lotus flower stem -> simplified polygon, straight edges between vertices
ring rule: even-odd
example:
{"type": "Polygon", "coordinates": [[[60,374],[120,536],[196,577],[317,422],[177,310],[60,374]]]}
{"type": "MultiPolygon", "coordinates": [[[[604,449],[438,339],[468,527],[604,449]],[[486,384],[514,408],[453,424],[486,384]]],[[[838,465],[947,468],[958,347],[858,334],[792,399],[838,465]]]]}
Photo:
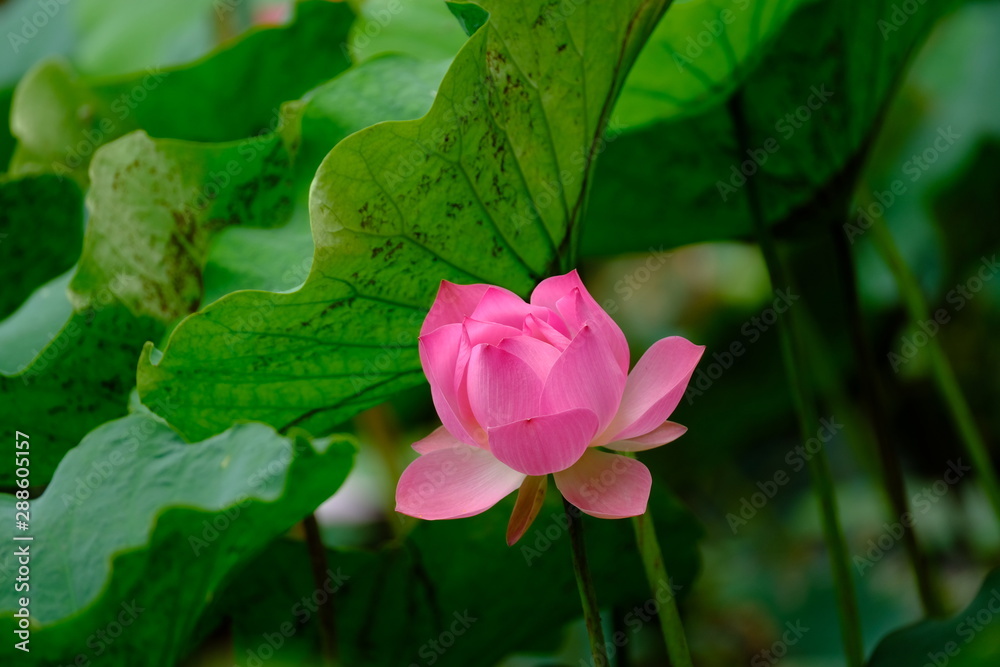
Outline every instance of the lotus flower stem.
{"type": "Polygon", "coordinates": [[[584,543],[581,511],[564,499],[565,514],[571,541],[573,564],[588,634],[594,667],[608,667],[609,665],[603,633],[602,624],[593,583],[590,573],[584,543]]]}
{"type": "MultiPolygon", "coordinates": [[[[303,519],[303,524],[314,582],[318,588],[323,588],[326,582],[328,567],[325,548],[315,514],[311,513],[303,519]]],[[[319,606],[319,629],[321,638],[322,652],[325,667],[335,667],[340,664],[337,659],[337,648],[333,602],[333,595],[330,595],[326,601],[319,606]]]]}
{"type": "MultiPolygon", "coordinates": [[[[932,376],[937,387],[944,400],[951,418],[972,460],[983,488],[998,520],[1000,520],[1000,485],[985,444],[975,423],[974,418],[949,361],[936,336],[928,336],[927,348],[932,376]]],[[[890,232],[881,220],[876,220],[872,226],[873,239],[879,253],[892,271],[911,320],[917,322],[930,320],[929,309],[919,284],[900,253],[890,232]]]]}
{"type": "Polygon", "coordinates": [[[648,508],[645,513],[632,519],[637,541],[645,572],[650,588],[657,600],[661,602],[658,613],[662,632],[671,664],[675,667],[692,667],[693,665],[686,637],[656,534],[651,512],[648,508]],[[663,585],[667,587],[668,594],[665,603],[656,593],[663,585]]]}
{"type": "MultiPolygon", "coordinates": [[[[829,552],[833,581],[835,585],[842,640],[847,667],[861,667],[865,659],[858,607],[848,551],[841,525],[836,500],[834,482],[825,450],[821,449],[808,462],[819,505],[824,535],[829,552]]],[[[801,337],[796,336],[794,329],[795,320],[788,311],[778,315],[778,327],[785,368],[804,441],[820,430],[813,388],[805,375],[807,368],[801,337]]],[[[750,214],[773,289],[791,285],[765,218],[754,178],[745,184],[750,214]]],[[[738,147],[741,152],[750,145],[741,92],[731,98],[728,107],[738,140],[738,147]]]]}

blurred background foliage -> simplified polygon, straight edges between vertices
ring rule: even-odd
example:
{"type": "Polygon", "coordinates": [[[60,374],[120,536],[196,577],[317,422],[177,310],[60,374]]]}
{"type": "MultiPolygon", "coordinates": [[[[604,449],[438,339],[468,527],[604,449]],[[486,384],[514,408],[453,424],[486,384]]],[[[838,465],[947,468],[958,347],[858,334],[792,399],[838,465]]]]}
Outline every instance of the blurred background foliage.
{"type": "MultiPolygon", "coordinates": [[[[798,667],[843,665],[829,568],[808,475],[791,453],[801,444],[770,307],[777,299],[749,223],[755,190],[797,283],[780,287],[804,322],[823,417],[842,426],[828,443],[850,554],[871,563],[854,570],[868,653],[892,631],[923,618],[902,542],[873,550],[892,518],[884,499],[868,413],[872,378],[885,390],[892,439],[902,459],[908,499],[927,493],[955,461],[969,462],[933,381],[927,348],[894,362],[918,332],[889,266],[857,214],[882,201],[884,221],[932,309],[949,312],[939,338],[986,441],[994,451],[1000,434],[1000,279],[985,279],[969,299],[954,297],[1000,249],[1000,78],[1000,2],[928,2],[888,36],[877,20],[892,3],[760,2],[691,60],[678,59],[704,21],[745,3],[693,1],[671,7],[646,46],[611,117],[583,227],[579,265],[592,292],[625,330],[635,358],[661,336],[681,334],[709,349],[675,418],[691,429],[681,441],[642,456],[660,486],[654,503],[662,545],[681,590],[683,617],[697,665],[773,664],[765,655],[790,625],[807,629],[780,661],[798,667]],[[719,192],[748,147],[761,146],[809,87],[830,82],[834,97],[728,199],[719,192]],[[873,363],[857,359],[850,339],[851,297],[834,234],[847,234],[873,363]],[[790,477],[759,510],[745,504],[781,471],[790,477]],[[742,134],[731,121],[731,99],[741,99],[748,126],[742,134]]],[[[313,254],[306,195],[325,152],[343,137],[381,120],[415,118],[425,113],[448,64],[468,38],[445,4],[436,0],[372,0],[362,3],[301,3],[291,36],[260,29],[292,20],[293,6],[264,0],[191,0],[138,3],[121,0],[74,0],[0,63],[0,164],[11,165],[0,181],[0,219],[12,237],[38,223],[49,225],[42,259],[10,243],[0,243],[2,263],[24,267],[0,298],[0,371],[22,372],[80,304],[105,288],[111,276],[67,273],[80,256],[84,225],[101,225],[100,195],[111,187],[88,176],[89,154],[56,177],[46,165],[152,71],[178,67],[188,78],[130,117],[113,135],[141,128],[153,138],[121,155],[122,164],[139,151],[172,156],[179,140],[222,143],[256,135],[294,149],[294,160],[269,146],[259,169],[281,173],[273,204],[244,209],[237,227],[208,222],[195,240],[202,261],[184,306],[151,313],[97,308],[81,326],[118,332],[113,361],[79,386],[101,386],[114,408],[81,407],[50,436],[69,448],[99,423],[124,414],[138,352],[147,339],[161,345],[181,316],[238,289],[292,290],[306,278],[313,254]],[[239,39],[221,58],[213,50],[239,39]]],[[[421,385],[333,429],[355,435],[362,448],[342,490],[317,511],[332,566],[351,575],[336,604],[345,664],[576,665],[586,651],[564,540],[545,538],[554,504],[516,548],[502,546],[511,499],[475,520],[404,524],[391,510],[395,477],[412,455],[407,446],[436,425],[428,391],[421,385]],[[455,614],[467,611],[480,620],[446,652],[425,651],[455,614]]],[[[298,625],[266,664],[318,664],[317,615],[288,613],[315,588],[298,526],[223,580],[181,653],[189,665],[255,664],[266,636],[287,620],[298,625]]],[[[951,614],[969,606],[1000,557],[1000,527],[972,473],[917,510],[916,528],[951,614]]],[[[648,597],[626,522],[589,522],[592,556],[611,633],[648,597]]],[[[872,665],[917,664],[956,631],[945,620],[892,637],[873,654],[872,665]]],[[[656,625],[646,623],[617,658],[619,665],[665,665],[656,625]]],[[[0,2],[0,35],[20,34],[38,0],[0,2]]],[[[993,628],[951,664],[994,664],[1000,632],[993,628]]],[[[155,576],[184,587],[185,561],[157,559],[155,576]]],[[[4,376],[7,411],[42,410],[4,376]]],[[[65,373],[80,379],[95,351],[82,344],[65,373]]],[[[210,144],[187,145],[200,165],[210,144]]],[[[103,224],[113,224],[122,209],[111,208],[103,224]]]]}

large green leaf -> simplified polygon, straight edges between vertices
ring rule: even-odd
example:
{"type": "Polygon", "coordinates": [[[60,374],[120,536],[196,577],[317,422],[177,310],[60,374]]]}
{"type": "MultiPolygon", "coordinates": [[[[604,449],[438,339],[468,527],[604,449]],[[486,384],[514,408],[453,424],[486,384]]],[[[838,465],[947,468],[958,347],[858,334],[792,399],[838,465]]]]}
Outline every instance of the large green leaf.
{"type": "MultiPolygon", "coordinates": [[[[139,131],[100,148],[92,166],[93,184],[86,199],[91,213],[81,256],[69,287],[71,308],[66,307],[64,278],[57,279],[0,327],[0,338],[19,342],[0,351],[0,418],[11,423],[26,414],[36,419],[37,454],[33,462],[33,483],[45,484],[64,453],[86,433],[106,420],[125,414],[128,394],[134,385],[134,367],[143,342],[160,339],[167,325],[196,308],[201,296],[200,273],[213,231],[230,224],[269,226],[283,222],[289,208],[290,158],[279,136],[273,134],[226,144],[199,144],[167,139],[153,140],[139,131]]],[[[12,484],[14,471],[6,466],[0,473],[0,484],[12,484]]],[[[80,209],[69,223],[80,226],[80,209]]]]}
{"type": "Polygon", "coordinates": [[[0,180],[0,278],[4,286],[0,296],[0,318],[6,317],[18,307],[35,288],[69,269],[79,256],[82,243],[83,227],[81,223],[82,197],[79,188],[72,181],[53,175],[0,180]],[[40,242],[39,232],[44,233],[45,242],[40,242]]]}
{"type": "Polygon", "coordinates": [[[895,667],[899,665],[935,665],[941,667],[979,667],[995,664],[1000,660],[1000,625],[995,622],[997,615],[1000,611],[1000,570],[993,570],[985,579],[978,594],[968,607],[951,619],[943,620],[925,620],[890,634],[878,644],[866,667],[895,667]]]}
{"type": "Polygon", "coordinates": [[[302,288],[293,293],[240,292],[227,296],[186,321],[174,331],[160,360],[147,345],[139,369],[139,388],[144,401],[177,405],[172,420],[190,437],[219,432],[235,420],[248,417],[276,425],[298,424],[319,432],[398,391],[423,381],[416,349],[416,333],[441,280],[502,284],[524,294],[542,277],[570,265],[595,154],[620,83],[666,4],[636,0],[612,5],[587,5],[571,10],[538,0],[522,3],[483,2],[491,16],[462,49],[441,84],[431,111],[420,120],[376,125],[341,141],[322,164],[312,187],[310,209],[316,251],[310,275],[302,288]]]}
{"type": "Polygon", "coordinates": [[[80,76],[64,61],[52,60],[42,62],[27,74],[15,91],[11,117],[12,130],[19,143],[10,167],[12,171],[54,171],[71,174],[81,182],[87,181],[87,165],[97,147],[140,127],[153,136],[208,142],[232,141],[276,129],[280,123],[279,107],[282,102],[292,100],[348,67],[349,61],[340,46],[354,16],[344,4],[310,0],[297,5],[297,20],[287,27],[256,30],[200,60],[177,68],[153,68],[124,76],[90,79],[80,76]]]}
{"type": "MultiPolygon", "coordinates": [[[[336,597],[337,627],[344,664],[375,667],[433,663],[440,667],[496,664],[511,652],[555,648],[565,625],[581,615],[560,497],[550,494],[535,523],[515,547],[506,547],[505,532],[513,497],[484,514],[467,520],[420,522],[407,537],[378,551],[331,550],[327,556],[332,570],[346,580],[336,597]],[[439,650],[457,616],[472,621],[459,626],[452,646],[439,650]]],[[[308,598],[316,587],[308,573],[279,565],[305,558],[303,544],[283,541],[270,546],[220,598],[220,611],[232,617],[236,663],[247,666],[267,637],[282,632],[282,623],[291,623],[297,630],[274,655],[275,666],[319,664],[316,617],[294,613],[296,601],[308,598]],[[261,571],[282,572],[262,586],[251,584],[261,571]]],[[[607,620],[625,629],[631,642],[637,627],[627,623],[629,611],[652,598],[637,552],[630,522],[584,518],[589,564],[607,620]]],[[[676,596],[686,595],[698,568],[697,543],[702,534],[698,522],[671,496],[657,487],[652,503],[660,536],[671,545],[664,555],[676,596]]]]}
{"type": "MultiPolygon", "coordinates": [[[[354,446],[343,440],[319,443],[282,437],[261,424],[242,424],[210,440],[188,445],[162,421],[141,412],[105,425],[91,433],[66,457],[43,495],[31,502],[28,530],[15,530],[15,497],[0,496],[4,520],[16,536],[30,536],[33,540],[8,543],[30,549],[30,588],[16,593],[13,581],[19,565],[12,545],[0,557],[3,587],[0,597],[0,627],[7,639],[0,648],[0,655],[19,664],[72,664],[79,655],[103,665],[174,665],[186,641],[196,629],[198,617],[231,572],[313,509],[340,486],[352,465],[354,446]],[[20,597],[28,597],[31,621],[30,654],[15,649],[13,640],[20,597]]],[[[38,450],[30,427],[26,425],[32,458],[38,450]]]]}
{"type": "MultiPolygon", "coordinates": [[[[844,216],[852,183],[904,66],[937,18],[955,4],[952,0],[927,0],[911,17],[892,0],[872,2],[824,0],[799,6],[736,91],[741,104],[724,104],[727,96],[721,96],[695,116],[683,117],[663,104],[654,104],[655,94],[646,110],[636,110],[634,95],[629,98],[628,116],[663,117],[643,128],[614,137],[598,170],[583,242],[583,253],[601,255],[749,235],[752,228],[748,191],[756,191],[764,219],[772,224],[813,203],[820,213],[844,216]],[[621,234],[620,219],[630,220],[629,234],[621,234]],[[745,138],[736,130],[745,125],[745,138]]],[[[662,68],[676,67],[665,52],[659,59],[662,68]]],[[[674,90],[669,87],[660,91],[668,101],[674,90]]],[[[704,26],[692,25],[689,30],[696,35],[704,26]]]]}

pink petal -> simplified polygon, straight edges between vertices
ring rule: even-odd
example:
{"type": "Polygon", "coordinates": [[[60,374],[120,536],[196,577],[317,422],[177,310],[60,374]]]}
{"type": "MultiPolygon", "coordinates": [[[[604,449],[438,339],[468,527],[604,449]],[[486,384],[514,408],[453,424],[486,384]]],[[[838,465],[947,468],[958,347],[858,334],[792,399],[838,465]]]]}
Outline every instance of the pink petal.
{"type": "Polygon", "coordinates": [[[503,339],[514,337],[518,337],[522,335],[520,327],[513,327],[492,322],[486,322],[470,318],[466,318],[462,323],[469,337],[470,342],[472,346],[483,344],[498,345],[503,339]]]}
{"type": "Polygon", "coordinates": [[[461,323],[444,325],[427,334],[420,336],[418,340],[418,348],[423,368],[432,387],[436,387],[445,395],[449,397],[453,396],[456,390],[455,375],[454,370],[457,363],[462,341],[465,334],[461,323]]]}
{"type": "Polygon", "coordinates": [[[511,353],[521,359],[533,369],[543,383],[553,366],[560,357],[560,351],[550,344],[531,337],[522,335],[515,338],[508,338],[502,341],[497,347],[511,353]]]}
{"type": "Polygon", "coordinates": [[[487,429],[490,450],[497,459],[514,469],[529,475],[542,475],[566,469],[574,464],[586,450],[597,429],[598,419],[594,413],[585,409],[574,409],[559,413],[520,420],[505,425],[487,429]]]}
{"type": "Polygon", "coordinates": [[[536,287],[531,296],[531,304],[546,307],[558,312],[568,327],[570,335],[574,334],[588,321],[593,322],[600,336],[606,340],[623,372],[627,373],[629,364],[629,350],[624,334],[614,321],[591,296],[580,279],[577,271],[574,270],[567,274],[546,279],[536,287]]]}
{"type": "Polygon", "coordinates": [[[448,432],[446,428],[442,426],[437,428],[424,438],[412,444],[412,448],[420,454],[425,454],[442,449],[447,449],[459,446],[462,443],[448,432]]]}
{"type": "MultiPolygon", "coordinates": [[[[465,386],[468,363],[471,357],[471,353],[473,345],[467,330],[463,323],[462,334],[459,339],[456,355],[456,364],[454,370],[454,385],[459,399],[465,398],[467,404],[467,394],[465,386]]],[[[467,413],[471,415],[471,411],[467,413]]]]}
{"type": "Polygon", "coordinates": [[[675,336],[663,339],[653,344],[638,362],[628,378],[618,413],[604,432],[597,440],[597,445],[616,440],[629,440],[652,431],[664,423],[679,403],[705,347],[696,345],[681,337],[675,336]]]}
{"type": "Polygon", "coordinates": [[[407,467],[401,476],[396,491],[396,512],[429,520],[469,517],[485,511],[520,486],[526,475],[510,469],[495,459],[488,451],[474,447],[460,445],[452,448],[436,450],[421,456],[407,467]]]}
{"type": "MultiPolygon", "coordinates": [[[[533,315],[529,315],[525,320],[522,330],[526,334],[532,337],[549,343],[560,350],[564,350],[570,344],[571,340],[567,335],[560,331],[543,319],[538,318],[533,315]]],[[[554,312],[550,316],[564,329],[565,325],[554,312]]]]}
{"type": "Polygon", "coordinates": [[[556,303],[564,297],[572,293],[574,289],[586,290],[579,276],[578,272],[574,269],[567,274],[549,277],[539,283],[534,289],[530,298],[530,304],[556,310],[556,303]]]}
{"type": "Polygon", "coordinates": [[[442,280],[433,304],[421,327],[421,336],[447,324],[460,323],[475,310],[481,299],[490,286],[485,284],[459,285],[442,280]]]}
{"type": "Polygon", "coordinates": [[[608,443],[607,447],[615,451],[626,452],[635,452],[648,450],[672,442],[684,434],[688,429],[684,426],[674,422],[666,421],[659,427],[647,434],[634,437],[628,440],[621,440],[608,443]]]}
{"type": "Polygon", "coordinates": [[[542,388],[542,381],[528,364],[513,354],[492,345],[478,345],[473,348],[468,368],[467,387],[471,409],[479,424],[486,428],[526,419],[537,415],[539,398],[542,388]]]}
{"type": "Polygon", "coordinates": [[[472,410],[468,395],[468,363],[471,358],[471,349],[478,344],[487,344],[496,345],[507,339],[514,337],[522,337],[517,329],[504,325],[487,322],[482,322],[467,318],[463,322],[464,335],[459,343],[458,362],[455,371],[455,380],[457,391],[457,403],[459,416],[465,424],[475,424],[468,428],[478,445],[485,446],[486,440],[486,431],[479,426],[472,410]]]}
{"type": "Polygon", "coordinates": [[[643,464],[631,458],[590,448],[575,465],[568,469],[555,474],[555,482],[563,497],[584,512],[599,518],[621,518],[640,515],[645,511],[651,487],[651,475],[643,464]]]}
{"type": "Polygon", "coordinates": [[[477,443],[474,435],[479,428],[470,411],[464,408],[456,384],[456,369],[459,364],[459,354],[462,348],[463,329],[461,324],[447,324],[418,338],[418,347],[422,365],[431,387],[432,398],[438,415],[446,429],[460,440],[469,444],[477,443]]]}
{"type": "Polygon", "coordinates": [[[587,408],[598,416],[599,423],[597,432],[602,432],[612,420],[618,409],[627,376],[619,367],[609,347],[600,337],[593,325],[587,323],[580,331],[554,364],[545,381],[540,403],[541,413],[554,413],[576,408],[587,408]]]}
{"type": "Polygon", "coordinates": [[[455,371],[456,401],[458,416],[462,423],[467,425],[467,429],[474,439],[477,446],[486,447],[486,432],[478,423],[472,410],[468,395],[467,370],[469,361],[471,357],[472,345],[467,331],[463,328],[463,333],[459,346],[455,371]]]}
{"type": "Polygon", "coordinates": [[[548,316],[545,309],[530,305],[514,293],[496,286],[490,286],[483,295],[471,317],[476,320],[502,324],[520,329],[526,317],[531,314],[542,317],[548,316]]]}

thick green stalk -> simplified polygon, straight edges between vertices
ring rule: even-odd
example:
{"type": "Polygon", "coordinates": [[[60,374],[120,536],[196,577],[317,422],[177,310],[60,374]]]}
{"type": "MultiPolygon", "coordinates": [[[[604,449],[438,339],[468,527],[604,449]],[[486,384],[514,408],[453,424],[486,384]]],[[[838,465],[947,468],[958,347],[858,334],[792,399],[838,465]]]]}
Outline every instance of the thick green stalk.
{"type": "MultiPolygon", "coordinates": [[[[839,517],[832,475],[825,450],[821,449],[808,461],[816,495],[820,506],[823,531],[830,556],[832,575],[835,586],[842,640],[847,667],[861,667],[865,658],[857,600],[850,568],[849,556],[839,517]]],[[[798,416],[803,442],[814,436],[820,430],[813,387],[806,378],[805,352],[795,330],[795,319],[790,311],[779,314],[778,327],[785,367],[798,416]]],[[[772,287],[776,289],[791,285],[762,210],[754,178],[749,178],[746,186],[751,216],[768,271],[772,287]]],[[[738,139],[740,154],[749,146],[748,133],[740,93],[735,93],[728,106],[738,139]]]]}
{"type": "MultiPolygon", "coordinates": [[[[972,460],[983,488],[998,520],[1000,520],[1000,485],[986,446],[979,432],[970,409],[951,366],[936,336],[928,336],[927,348],[932,376],[945,403],[951,418],[972,460]]],[[[877,249],[892,271],[910,317],[913,323],[930,320],[929,310],[920,286],[901,255],[890,232],[881,220],[875,220],[871,228],[877,249]]]]}
{"type": "Polygon", "coordinates": [[[660,604],[658,614],[663,635],[672,667],[693,667],[687,640],[656,534],[652,516],[648,508],[645,513],[632,519],[637,541],[645,572],[652,593],[660,604]],[[664,587],[668,593],[666,601],[661,600],[657,590],[664,587]]]}
{"type": "Polygon", "coordinates": [[[609,667],[601,620],[594,587],[588,565],[582,529],[582,516],[577,508],[564,499],[565,514],[571,539],[573,565],[584,615],[585,623],[589,638],[594,667],[609,667]]]}

